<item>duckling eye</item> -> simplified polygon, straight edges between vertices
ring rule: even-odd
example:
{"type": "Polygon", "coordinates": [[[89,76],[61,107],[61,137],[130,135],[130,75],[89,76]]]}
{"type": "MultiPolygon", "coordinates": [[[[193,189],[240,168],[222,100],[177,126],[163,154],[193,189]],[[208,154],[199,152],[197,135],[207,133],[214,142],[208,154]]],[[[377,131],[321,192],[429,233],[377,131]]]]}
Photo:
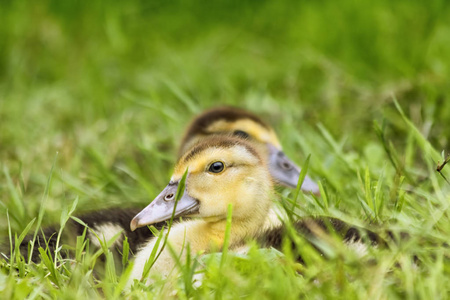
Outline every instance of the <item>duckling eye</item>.
{"type": "Polygon", "coordinates": [[[219,162],[215,162],[211,164],[208,170],[209,172],[214,173],[219,173],[223,171],[224,169],[224,165],[223,163],[218,161],[219,162]]]}
{"type": "Polygon", "coordinates": [[[240,138],[244,138],[245,139],[249,138],[249,134],[247,132],[240,130],[236,130],[232,133],[236,136],[240,138]]]}

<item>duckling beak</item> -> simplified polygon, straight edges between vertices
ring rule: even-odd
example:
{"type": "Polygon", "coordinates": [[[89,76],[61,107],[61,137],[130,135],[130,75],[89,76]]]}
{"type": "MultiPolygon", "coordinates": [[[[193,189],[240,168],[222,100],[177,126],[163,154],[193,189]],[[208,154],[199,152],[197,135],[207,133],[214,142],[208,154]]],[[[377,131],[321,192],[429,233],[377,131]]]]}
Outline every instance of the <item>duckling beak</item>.
{"type": "MultiPolygon", "coordinates": [[[[271,144],[267,144],[269,151],[269,169],[272,176],[277,181],[281,184],[292,188],[296,188],[299,178],[301,169],[284,154],[285,153],[271,144]]],[[[320,192],[317,183],[313,181],[310,177],[306,176],[301,187],[302,191],[306,192],[310,192],[319,196],[320,192]]]]}
{"type": "Polygon", "coordinates": [[[181,198],[176,202],[175,200],[179,182],[174,183],[171,183],[145,208],[133,218],[130,224],[130,229],[133,231],[140,227],[171,219],[171,218],[175,208],[175,213],[174,217],[178,217],[193,211],[199,206],[199,202],[195,199],[189,196],[189,195],[185,189],[181,198]]]}

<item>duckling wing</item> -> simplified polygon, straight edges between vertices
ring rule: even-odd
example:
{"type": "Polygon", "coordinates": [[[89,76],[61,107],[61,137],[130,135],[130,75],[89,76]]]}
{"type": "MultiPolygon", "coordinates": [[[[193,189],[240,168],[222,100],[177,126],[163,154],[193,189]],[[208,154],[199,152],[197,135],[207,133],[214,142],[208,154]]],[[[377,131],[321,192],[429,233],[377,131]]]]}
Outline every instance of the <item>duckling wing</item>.
{"type": "MultiPolygon", "coordinates": [[[[137,252],[148,240],[154,236],[150,230],[146,227],[140,228],[131,232],[129,225],[130,221],[141,209],[129,208],[131,209],[112,208],[96,211],[76,216],[85,224],[97,235],[101,238],[107,240],[121,232],[122,234],[113,245],[115,256],[122,252],[122,243],[126,236],[129,245],[129,249],[132,254],[137,252]]],[[[34,241],[33,250],[31,254],[31,260],[34,262],[40,262],[39,246],[45,249],[48,247],[50,253],[54,253],[57,245],[57,238],[60,227],[55,225],[46,227],[41,230],[34,241]]],[[[77,236],[81,236],[85,230],[85,226],[71,219],[65,225],[61,239],[60,244],[75,246],[77,236]]],[[[33,242],[33,234],[28,234],[18,246],[21,254],[26,258],[28,257],[29,244],[33,242]]],[[[98,240],[92,232],[87,231],[86,238],[90,239],[91,243],[94,247],[94,251],[100,248],[98,240]]],[[[6,241],[0,249],[0,252],[8,256],[10,251],[9,245],[6,241]]],[[[73,257],[73,253],[67,251],[61,252],[63,258],[73,257]]],[[[160,222],[153,225],[159,230],[167,223],[160,222]]],[[[13,249],[16,246],[13,241],[13,249]]]]}
{"type": "MultiPolygon", "coordinates": [[[[323,239],[324,235],[336,235],[342,238],[342,241],[351,248],[353,244],[376,245],[386,246],[386,242],[376,233],[361,227],[351,225],[339,219],[328,217],[312,217],[299,220],[295,222],[291,225],[297,234],[302,237],[311,244],[318,251],[323,254],[324,254],[318,246],[317,248],[315,241],[323,239]]],[[[282,246],[284,238],[289,238],[288,229],[287,225],[284,224],[268,230],[264,232],[257,237],[257,240],[262,247],[272,247],[278,250],[282,250],[282,246]]],[[[293,253],[297,253],[297,261],[304,263],[304,261],[300,254],[301,251],[295,251],[296,247],[296,243],[292,242],[293,253]]]]}

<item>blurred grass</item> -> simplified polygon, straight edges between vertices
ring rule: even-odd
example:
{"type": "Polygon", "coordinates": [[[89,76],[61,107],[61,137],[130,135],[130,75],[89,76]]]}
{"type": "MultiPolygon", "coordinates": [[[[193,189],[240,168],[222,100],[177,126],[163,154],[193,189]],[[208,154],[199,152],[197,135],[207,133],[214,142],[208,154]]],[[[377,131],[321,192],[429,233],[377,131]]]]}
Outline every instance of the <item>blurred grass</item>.
{"type": "MultiPolygon", "coordinates": [[[[196,113],[215,105],[236,105],[256,112],[273,124],[288,154],[299,163],[312,153],[308,174],[322,181],[328,205],[319,205],[321,200],[301,195],[299,215],[330,214],[360,224],[368,220],[410,232],[415,237],[403,251],[379,254],[379,265],[372,268],[350,257],[341,257],[349,266],[337,258],[331,262],[317,261],[318,266],[301,278],[277,269],[277,280],[286,279],[286,290],[298,290],[291,296],[332,297],[339,290],[345,297],[404,298],[425,298],[450,295],[448,250],[435,247],[449,236],[449,186],[434,170],[440,152],[449,148],[450,114],[449,86],[450,70],[450,6],[445,0],[356,1],[352,0],[328,1],[146,1],[17,1],[1,0],[0,7],[0,162],[2,169],[0,184],[0,231],[7,235],[6,208],[9,212],[13,232],[20,233],[38,213],[54,158],[58,154],[45,206],[44,225],[59,222],[62,210],[78,198],[77,212],[113,206],[143,206],[164,187],[173,166],[178,142],[187,123],[196,113]],[[417,251],[425,263],[417,270],[408,259],[417,251]],[[403,267],[388,274],[395,262],[403,267]],[[395,104],[395,98],[404,112],[404,117],[395,104]],[[348,283],[347,277],[359,278],[348,283]]],[[[260,268],[261,281],[251,278],[238,284],[226,276],[218,279],[213,268],[198,296],[206,296],[212,289],[225,296],[234,285],[239,295],[254,292],[253,296],[275,297],[277,290],[269,281],[274,265],[260,268]],[[260,291],[254,289],[260,281],[269,285],[260,291]]],[[[48,281],[33,292],[37,295],[67,295],[81,283],[76,295],[92,296],[86,273],[80,271],[66,287],[57,293],[48,281]]],[[[37,269],[22,281],[1,275],[0,285],[9,289],[28,291],[30,286],[38,284],[32,277],[45,269],[37,269]]],[[[261,259],[254,253],[249,265],[257,266],[261,259]]],[[[442,171],[450,179],[448,168],[442,171]]],[[[108,291],[109,295],[117,295],[117,291],[108,291]]]]}

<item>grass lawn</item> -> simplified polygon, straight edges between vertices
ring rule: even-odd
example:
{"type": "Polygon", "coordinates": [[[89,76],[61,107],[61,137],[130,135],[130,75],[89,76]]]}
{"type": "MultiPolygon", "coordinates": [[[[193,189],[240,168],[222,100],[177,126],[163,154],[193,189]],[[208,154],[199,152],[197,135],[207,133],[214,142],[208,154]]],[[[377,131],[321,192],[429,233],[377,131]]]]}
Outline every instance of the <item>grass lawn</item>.
{"type": "MultiPolygon", "coordinates": [[[[133,290],[122,294],[128,272],[117,272],[107,249],[105,273],[94,275],[99,259],[78,247],[78,256],[72,260],[50,257],[37,265],[20,256],[0,260],[0,299],[44,298],[49,299],[143,298],[286,299],[310,298],[315,299],[445,299],[450,297],[450,187],[450,165],[437,172],[438,161],[442,162],[450,149],[450,4],[444,0],[352,1],[197,1],[99,1],[52,0],[22,1],[2,0],[0,13],[0,230],[7,249],[10,240],[52,224],[64,223],[73,208],[73,215],[110,207],[144,207],[166,186],[175,162],[178,143],[189,120],[204,109],[219,105],[234,105],[253,111],[274,126],[288,155],[301,165],[311,153],[308,174],[323,184],[323,195],[318,200],[308,195],[299,195],[297,216],[329,215],[382,232],[387,228],[395,233],[408,232],[409,239],[388,249],[372,249],[362,258],[344,248],[337,239],[324,244],[327,260],[305,244],[302,253],[309,261],[306,267],[297,264],[289,253],[282,254],[253,248],[246,257],[212,255],[199,262],[204,277],[200,287],[192,286],[192,263],[184,266],[179,280],[157,282],[152,286],[135,286],[133,290]]],[[[280,197],[287,201],[294,198],[294,191],[279,189],[280,197]]]]}

